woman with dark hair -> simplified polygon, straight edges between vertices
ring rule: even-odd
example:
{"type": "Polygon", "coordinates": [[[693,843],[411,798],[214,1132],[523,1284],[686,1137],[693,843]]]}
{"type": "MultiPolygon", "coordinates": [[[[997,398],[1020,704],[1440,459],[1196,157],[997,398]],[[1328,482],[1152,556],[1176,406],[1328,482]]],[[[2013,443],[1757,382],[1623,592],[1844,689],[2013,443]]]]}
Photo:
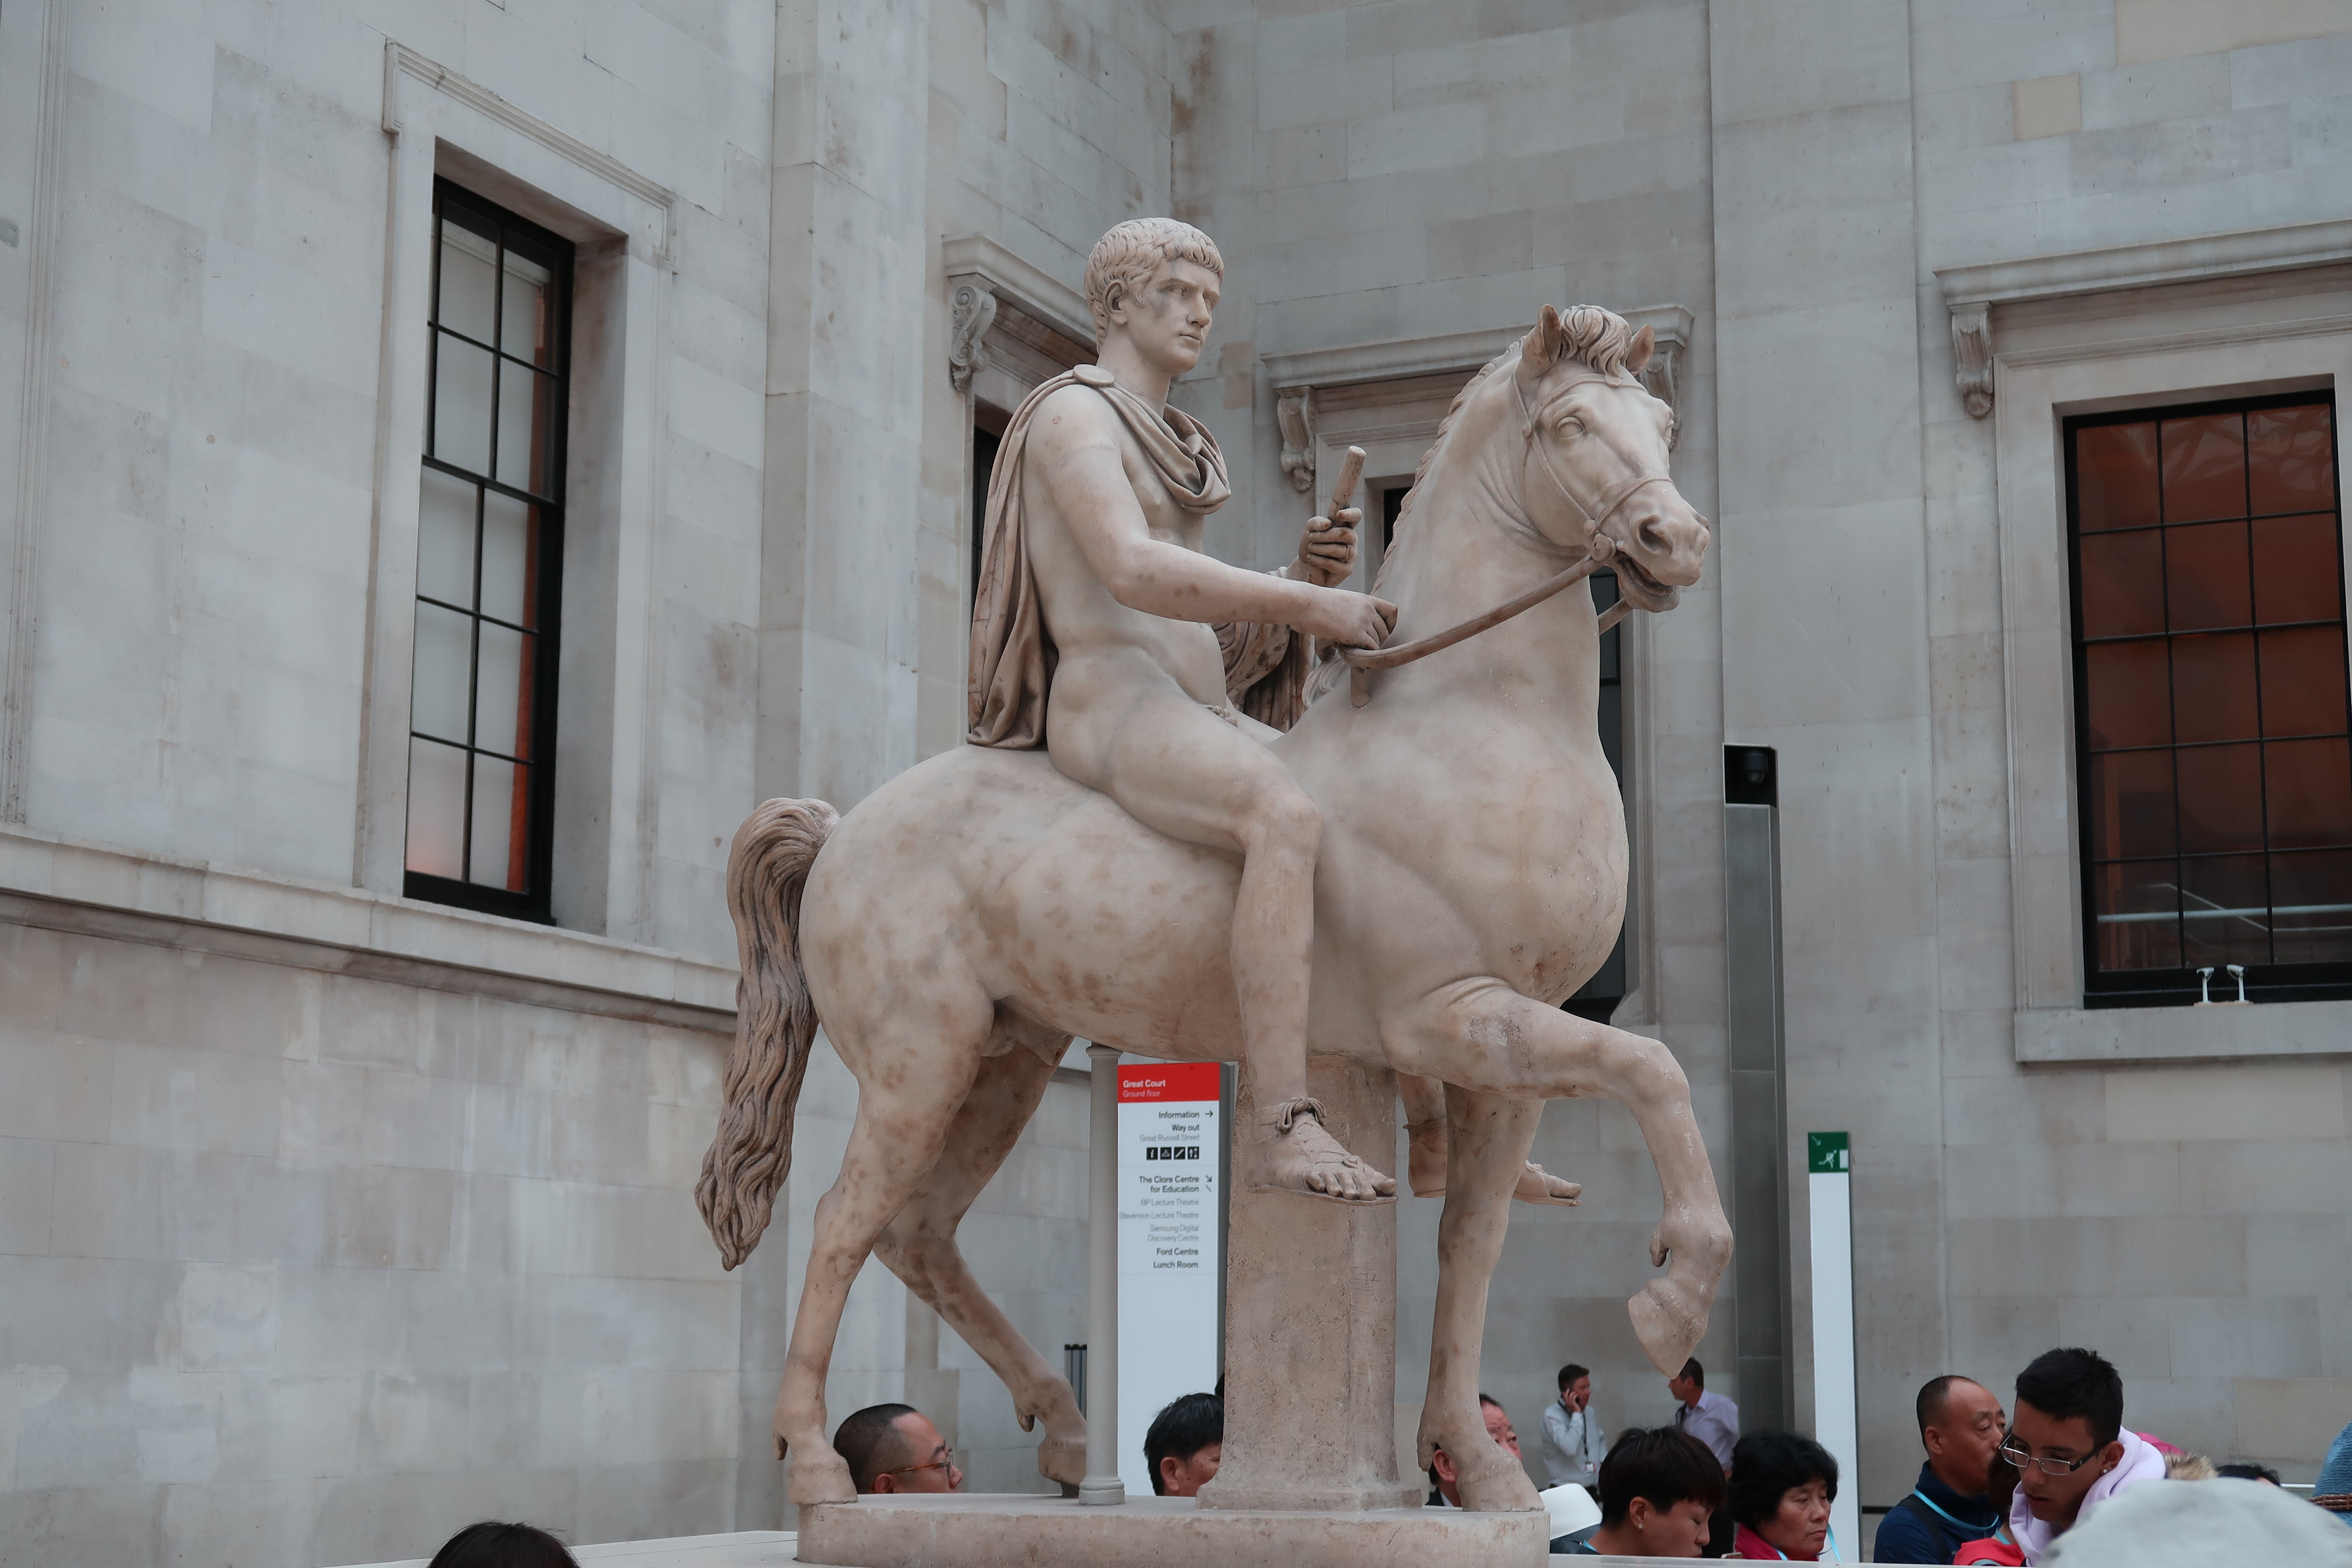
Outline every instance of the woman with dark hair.
{"type": "Polygon", "coordinates": [[[1724,1480],[1719,1463],[1704,1444],[1677,1428],[1667,1426],[1652,1429],[1632,1428],[1622,1432],[1600,1466],[1595,1488],[1602,1512],[1602,1522],[1583,1542],[1554,1549],[1561,1553],[1679,1558],[1699,1557],[1707,1542],[1709,1517],[1724,1504],[1724,1480]]]}
{"type": "Polygon", "coordinates": [[[1828,1542],[1831,1505],[1837,1492],[1838,1468],[1835,1459],[1820,1444],[1798,1433],[1766,1429],[1742,1436],[1734,1447],[1727,1508],[1738,1527],[1730,1557],[1741,1560],[1816,1562],[1839,1560],[1828,1542]]]}
{"type": "Polygon", "coordinates": [[[574,1558],[556,1537],[528,1524],[482,1521],[463,1529],[446,1542],[432,1559],[428,1568],[579,1568],[574,1558]]]}

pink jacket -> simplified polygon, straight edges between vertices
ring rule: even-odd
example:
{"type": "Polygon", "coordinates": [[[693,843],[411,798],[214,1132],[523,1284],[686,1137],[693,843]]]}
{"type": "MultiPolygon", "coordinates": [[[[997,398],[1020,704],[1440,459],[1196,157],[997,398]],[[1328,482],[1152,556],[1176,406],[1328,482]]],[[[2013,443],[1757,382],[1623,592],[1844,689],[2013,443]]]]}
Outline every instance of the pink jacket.
{"type": "MultiPolygon", "coordinates": [[[[2085,1521],[2098,1506],[2129,1487],[2166,1479],[2166,1467],[2162,1452],[2133,1432],[2126,1430],[2118,1434],[2124,1451],[2120,1463],[2093,1484],[2082,1501],[2075,1523],[2085,1521]]],[[[2012,1499],[2010,1519],[2011,1531],[2029,1564],[2040,1564],[2059,1531],[2032,1516],[2030,1500],[2021,1487],[2012,1499]]]]}

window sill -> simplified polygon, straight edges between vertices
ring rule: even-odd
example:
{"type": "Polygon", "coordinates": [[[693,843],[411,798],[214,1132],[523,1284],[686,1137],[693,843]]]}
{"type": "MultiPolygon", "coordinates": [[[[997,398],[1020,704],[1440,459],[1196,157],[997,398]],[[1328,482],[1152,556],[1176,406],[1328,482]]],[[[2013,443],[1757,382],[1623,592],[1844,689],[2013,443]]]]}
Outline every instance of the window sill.
{"type": "Polygon", "coordinates": [[[12,826],[0,827],[0,921],[540,1005],[566,1010],[707,1030],[733,1028],[736,966],[581,933],[350,888],[314,883],[12,826]]]}
{"type": "Polygon", "coordinates": [[[2014,1058],[2021,1064],[2115,1064],[2294,1058],[2352,1056],[2352,1001],[2339,1000],[2180,1007],[2084,1009],[2019,1009],[2015,1014],[2014,1058]]]}

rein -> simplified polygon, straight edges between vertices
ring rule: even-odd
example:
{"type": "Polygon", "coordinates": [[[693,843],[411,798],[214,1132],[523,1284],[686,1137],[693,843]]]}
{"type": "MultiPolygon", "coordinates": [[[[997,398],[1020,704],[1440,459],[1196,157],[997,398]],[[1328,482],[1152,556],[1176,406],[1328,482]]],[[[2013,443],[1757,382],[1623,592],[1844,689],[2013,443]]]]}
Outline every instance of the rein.
{"type": "MultiPolygon", "coordinates": [[[[1617,547],[1601,527],[1639,491],[1652,485],[1671,482],[1669,475],[1638,472],[1601,499],[1608,504],[1597,511],[1579,501],[1552,468],[1548,448],[1540,452],[1540,467],[1565,500],[1593,524],[1585,558],[1523,594],[1480,615],[1439,632],[1407,643],[1374,649],[1341,648],[1339,655],[1350,668],[1351,705],[1360,708],[1370,702],[1371,673],[1414,662],[1508,621],[1593,574],[1615,555],[1617,547]]],[[[1514,375],[1514,389],[1523,415],[1523,434],[1530,447],[1537,442],[1536,428],[1524,389],[1514,375]]],[[[1634,606],[1630,599],[1622,599],[1601,616],[1597,628],[1603,633],[1616,626],[1634,606]]]]}

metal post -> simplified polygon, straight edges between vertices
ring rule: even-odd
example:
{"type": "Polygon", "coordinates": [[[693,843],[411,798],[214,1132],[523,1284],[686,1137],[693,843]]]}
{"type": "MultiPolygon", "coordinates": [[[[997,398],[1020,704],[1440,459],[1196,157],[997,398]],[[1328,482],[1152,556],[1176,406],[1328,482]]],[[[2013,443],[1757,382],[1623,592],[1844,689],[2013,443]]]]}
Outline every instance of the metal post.
{"type": "Polygon", "coordinates": [[[1125,1502],[1125,1489],[1118,1472],[1118,1049],[1090,1042],[1091,1097],[1089,1152],[1089,1342],[1087,1355],[1087,1473],[1078,1490],[1081,1505],[1119,1505],[1125,1502]]]}
{"type": "Polygon", "coordinates": [[[1786,1426],[1795,1418],[1793,1329],[1788,1267],[1789,1193],[1777,797],[1777,754],[1771,748],[1732,746],[1726,752],[1725,868],[1727,1047],[1731,1097],[1735,1310],[1733,1337],[1738,1405],[1748,1429],[1786,1426]]]}

